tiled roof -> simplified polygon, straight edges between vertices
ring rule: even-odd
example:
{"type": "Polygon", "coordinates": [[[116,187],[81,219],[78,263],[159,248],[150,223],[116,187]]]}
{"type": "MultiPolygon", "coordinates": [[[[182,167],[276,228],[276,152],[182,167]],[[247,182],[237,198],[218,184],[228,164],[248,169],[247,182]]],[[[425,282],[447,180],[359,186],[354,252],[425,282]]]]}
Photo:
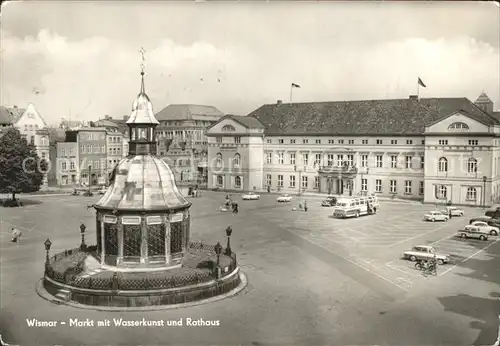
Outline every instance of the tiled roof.
{"type": "Polygon", "coordinates": [[[175,183],[174,175],[167,163],[160,158],[148,155],[137,155],[122,159],[114,170],[114,180],[113,184],[96,204],[96,208],[119,210],[150,211],[156,211],[189,207],[192,204],[186,200],[179,191],[175,183]]]}
{"type": "Polygon", "coordinates": [[[429,98],[425,99],[402,99],[304,103],[282,104],[270,104],[264,105],[249,114],[265,125],[267,134],[398,134],[421,134],[425,132],[425,127],[448,116],[454,112],[462,110],[470,117],[487,125],[500,124],[499,120],[483,111],[466,98],[429,98]]]}
{"type": "Polygon", "coordinates": [[[500,122],[500,111],[496,112],[492,112],[492,116],[499,120],[500,122]]]}
{"type": "Polygon", "coordinates": [[[11,115],[11,114],[7,108],[3,106],[0,106],[0,124],[12,124],[11,115]]]}
{"type": "Polygon", "coordinates": [[[256,118],[248,116],[244,116],[232,115],[228,114],[223,118],[230,118],[248,128],[257,128],[262,129],[266,127],[256,118]]]}
{"type": "Polygon", "coordinates": [[[478,103],[490,103],[492,102],[490,98],[485,94],[487,93],[482,92],[478,98],[477,98],[475,102],[478,103]]]}
{"type": "Polygon", "coordinates": [[[198,120],[217,121],[225,115],[216,108],[212,106],[199,105],[181,104],[173,104],[164,108],[156,114],[156,119],[160,121],[177,120],[198,120]]]}

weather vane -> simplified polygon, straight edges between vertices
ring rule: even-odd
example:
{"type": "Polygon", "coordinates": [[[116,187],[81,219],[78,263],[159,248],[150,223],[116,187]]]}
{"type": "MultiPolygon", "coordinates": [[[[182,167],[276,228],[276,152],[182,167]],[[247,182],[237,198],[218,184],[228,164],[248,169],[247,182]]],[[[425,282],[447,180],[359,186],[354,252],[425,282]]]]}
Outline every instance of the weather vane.
{"type": "Polygon", "coordinates": [[[141,55],[141,62],[140,66],[141,68],[141,72],[144,73],[145,66],[144,62],[145,64],[145,57],[144,55],[146,51],[145,51],[143,47],[141,47],[141,49],[139,51],[141,55]]]}

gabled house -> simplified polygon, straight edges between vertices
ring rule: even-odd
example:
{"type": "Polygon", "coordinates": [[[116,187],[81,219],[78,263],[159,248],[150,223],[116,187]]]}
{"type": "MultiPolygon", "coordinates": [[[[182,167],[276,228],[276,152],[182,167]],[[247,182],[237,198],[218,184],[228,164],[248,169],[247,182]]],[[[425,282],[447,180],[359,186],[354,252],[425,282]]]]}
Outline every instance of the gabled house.
{"type": "Polygon", "coordinates": [[[34,104],[29,103],[26,109],[17,121],[15,122],[14,126],[20,130],[21,134],[25,136],[28,143],[35,144],[35,135],[37,130],[47,127],[47,124],[43,118],[35,108],[34,104]]]}

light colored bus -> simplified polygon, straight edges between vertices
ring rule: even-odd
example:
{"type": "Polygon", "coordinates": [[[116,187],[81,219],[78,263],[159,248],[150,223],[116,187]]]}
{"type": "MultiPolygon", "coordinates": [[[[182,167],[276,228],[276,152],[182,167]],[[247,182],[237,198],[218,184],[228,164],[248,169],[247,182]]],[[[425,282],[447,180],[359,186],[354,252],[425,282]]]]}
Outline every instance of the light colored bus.
{"type": "Polygon", "coordinates": [[[358,217],[362,215],[375,214],[379,208],[379,202],[377,196],[367,196],[364,197],[340,198],[335,206],[333,213],[333,217],[343,218],[354,217],[358,217]]]}

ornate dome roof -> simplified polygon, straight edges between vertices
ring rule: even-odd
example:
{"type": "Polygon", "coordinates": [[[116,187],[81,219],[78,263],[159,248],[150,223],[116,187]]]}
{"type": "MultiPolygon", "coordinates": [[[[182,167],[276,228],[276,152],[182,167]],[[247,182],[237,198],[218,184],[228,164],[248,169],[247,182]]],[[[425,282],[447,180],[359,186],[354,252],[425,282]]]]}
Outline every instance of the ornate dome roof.
{"type": "Polygon", "coordinates": [[[156,211],[189,207],[192,204],[184,198],[177,188],[173,174],[167,163],[158,157],[149,155],[133,155],[121,160],[115,169],[115,178],[113,184],[99,201],[93,206],[97,209],[123,210],[134,211],[156,211]]]}

